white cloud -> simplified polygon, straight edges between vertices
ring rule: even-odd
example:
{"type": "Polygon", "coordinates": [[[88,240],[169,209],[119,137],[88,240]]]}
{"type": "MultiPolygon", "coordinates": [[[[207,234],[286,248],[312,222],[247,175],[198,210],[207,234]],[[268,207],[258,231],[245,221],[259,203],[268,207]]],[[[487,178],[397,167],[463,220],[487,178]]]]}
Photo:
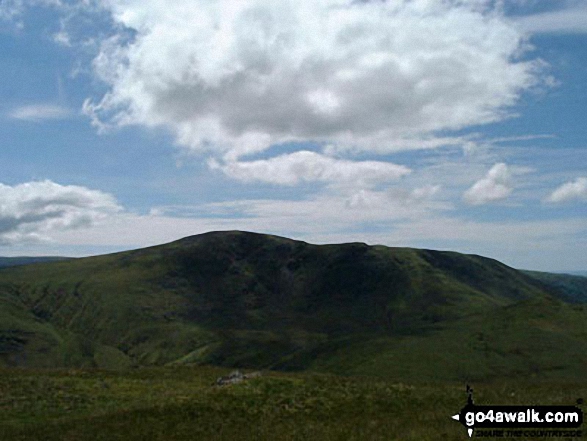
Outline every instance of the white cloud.
{"type": "Polygon", "coordinates": [[[547,12],[523,16],[516,20],[516,24],[524,31],[532,33],[587,33],[587,6],[583,0],[570,2],[568,1],[559,3],[562,8],[547,12]]]}
{"type": "Polygon", "coordinates": [[[478,181],[464,193],[464,200],[468,203],[474,205],[480,205],[504,199],[508,197],[512,191],[511,182],[511,173],[506,164],[502,163],[497,163],[489,171],[486,176],[478,181]]]}
{"type": "Polygon", "coordinates": [[[437,185],[432,186],[431,185],[423,187],[414,189],[410,194],[410,198],[414,200],[423,200],[431,198],[437,194],[441,190],[441,186],[437,185]]]}
{"type": "Polygon", "coordinates": [[[19,107],[10,112],[9,116],[15,119],[31,121],[39,121],[53,119],[61,119],[66,118],[70,114],[69,110],[60,106],[48,104],[36,104],[34,105],[28,105],[19,107]]]}
{"type": "Polygon", "coordinates": [[[217,0],[179,0],[171,3],[158,0],[103,0],[103,6],[109,8],[116,23],[136,32],[134,39],[116,36],[105,40],[94,62],[95,72],[111,89],[99,100],[88,100],[84,107],[98,125],[118,125],[133,124],[168,127],[175,133],[178,143],[195,151],[213,151],[215,156],[230,152],[232,158],[267,149],[270,145],[295,140],[311,140],[341,146],[357,146],[369,150],[396,149],[410,139],[429,139],[434,131],[456,129],[504,119],[523,91],[540,82],[542,63],[517,59],[525,46],[522,33],[487,0],[411,0],[358,2],[349,0],[283,0],[217,0]]]}
{"type": "Polygon", "coordinates": [[[341,185],[349,185],[361,187],[370,187],[377,184],[395,180],[411,172],[407,167],[386,162],[370,161],[352,161],[334,158],[308,151],[299,151],[294,153],[263,160],[241,162],[235,161],[224,164],[213,163],[212,168],[219,168],[227,175],[235,179],[246,182],[258,181],[283,185],[293,185],[303,182],[322,182],[341,185]]]}
{"type": "Polygon", "coordinates": [[[31,240],[49,239],[53,232],[91,226],[109,214],[117,212],[120,208],[113,197],[105,193],[78,186],[64,186],[48,181],[23,183],[15,186],[0,184],[0,244],[8,244],[31,240]]]}
{"type": "Polygon", "coordinates": [[[578,199],[579,200],[587,200],[587,177],[579,177],[574,181],[565,183],[553,191],[546,201],[554,203],[565,202],[578,199]]]}
{"type": "Polygon", "coordinates": [[[5,0],[0,5],[0,19],[8,21],[13,20],[22,13],[23,9],[24,9],[23,0],[5,0]]]}

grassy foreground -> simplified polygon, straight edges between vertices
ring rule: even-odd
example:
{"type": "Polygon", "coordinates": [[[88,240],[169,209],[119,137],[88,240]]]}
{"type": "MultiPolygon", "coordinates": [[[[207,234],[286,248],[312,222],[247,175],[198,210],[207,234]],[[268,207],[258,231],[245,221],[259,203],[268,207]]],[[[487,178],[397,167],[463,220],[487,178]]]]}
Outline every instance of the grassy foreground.
{"type": "MultiPolygon", "coordinates": [[[[235,385],[215,386],[215,379],[230,372],[219,367],[177,367],[143,368],[120,372],[93,370],[38,370],[8,369],[0,370],[0,440],[13,440],[286,440],[468,440],[463,426],[449,418],[465,404],[464,384],[450,383],[418,383],[408,384],[380,378],[270,372],[235,385]]],[[[529,382],[498,382],[474,384],[476,403],[481,404],[574,404],[577,398],[587,397],[587,384],[535,381],[529,382]]]]}

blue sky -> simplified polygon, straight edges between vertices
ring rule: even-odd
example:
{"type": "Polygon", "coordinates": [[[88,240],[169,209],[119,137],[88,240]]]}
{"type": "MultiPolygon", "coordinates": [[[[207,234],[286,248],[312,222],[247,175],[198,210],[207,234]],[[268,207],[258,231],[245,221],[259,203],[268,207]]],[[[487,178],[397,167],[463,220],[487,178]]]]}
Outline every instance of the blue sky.
{"type": "Polygon", "coordinates": [[[236,229],[276,234],[315,243],[359,242],[451,250],[486,255],[518,268],[560,271],[587,270],[587,63],[587,3],[573,0],[411,0],[353,2],[344,0],[306,1],[233,0],[164,2],[156,0],[6,0],[0,6],[0,255],[89,255],[153,245],[212,230],[236,229]]]}

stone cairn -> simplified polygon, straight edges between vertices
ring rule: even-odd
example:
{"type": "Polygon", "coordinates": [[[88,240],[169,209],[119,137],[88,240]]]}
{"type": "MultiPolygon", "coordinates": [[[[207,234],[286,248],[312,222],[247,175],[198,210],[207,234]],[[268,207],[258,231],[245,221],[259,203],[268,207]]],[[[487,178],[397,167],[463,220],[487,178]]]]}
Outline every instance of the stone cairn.
{"type": "Polygon", "coordinates": [[[238,370],[232,372],[227,376],[219,377],[216,381],[216,385],[220,386],[239,383],[245,380],[253,378],[260,377],[262,372],[253,372],[249,374],[244,374],[238,370]]]}

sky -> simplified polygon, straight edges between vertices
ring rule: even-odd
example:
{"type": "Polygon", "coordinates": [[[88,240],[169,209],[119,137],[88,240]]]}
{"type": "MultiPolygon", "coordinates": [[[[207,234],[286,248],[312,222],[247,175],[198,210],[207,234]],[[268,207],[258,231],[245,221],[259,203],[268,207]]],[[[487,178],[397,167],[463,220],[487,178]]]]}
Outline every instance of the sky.
{"type": "Polygon", "coordinates": [[[273,234],[314,243],[354,242],[458,251],[491,257],[517,268],[553,271],[586,271],[587,267],[587,1],[579,0],[218,0],[0,0],[0,256],[45,255],[86,256],[155,245],[214,230],[241,230],[273,234]]]}

